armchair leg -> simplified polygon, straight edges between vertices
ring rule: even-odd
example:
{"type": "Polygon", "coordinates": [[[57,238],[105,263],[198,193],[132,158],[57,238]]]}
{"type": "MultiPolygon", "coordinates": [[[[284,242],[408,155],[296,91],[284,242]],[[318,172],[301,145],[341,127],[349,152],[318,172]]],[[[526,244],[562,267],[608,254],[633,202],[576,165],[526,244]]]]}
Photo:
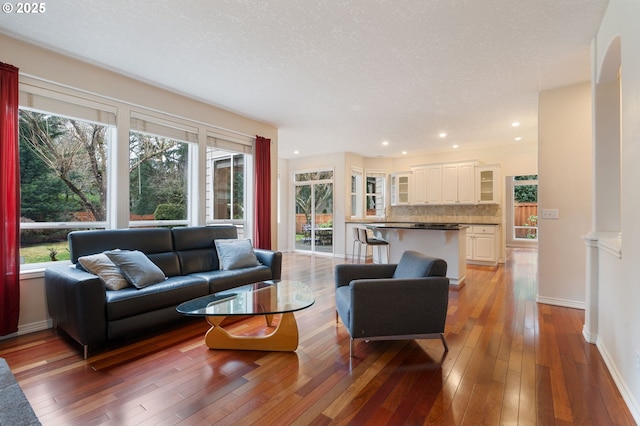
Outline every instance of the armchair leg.
{"type": "Polygon", "coordinates": [[[350,338],[350,345],[349,349],[350,351],[349,355],[351,359],[353,357],[354,347],[354,343],[356,341],[352,338],[350,338]]]}
{"type": "Polygon", "coordinates": [[[447,345],[446,339],[444,335],[444,333],[440,333],[440,337],[444,347],[446,353],[447,352],[449,351],[448,343],[447,345]]]}

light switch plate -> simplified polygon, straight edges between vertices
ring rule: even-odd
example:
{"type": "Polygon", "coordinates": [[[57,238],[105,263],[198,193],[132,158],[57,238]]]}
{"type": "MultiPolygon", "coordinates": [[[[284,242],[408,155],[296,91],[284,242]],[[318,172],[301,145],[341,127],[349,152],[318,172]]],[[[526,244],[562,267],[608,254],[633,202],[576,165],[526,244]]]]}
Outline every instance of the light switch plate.
{"type": "Polygon", "coordinates": [[[559,210],[557,209],[542,209],[542,218],[545,219],[559,219],[559,210]]]}

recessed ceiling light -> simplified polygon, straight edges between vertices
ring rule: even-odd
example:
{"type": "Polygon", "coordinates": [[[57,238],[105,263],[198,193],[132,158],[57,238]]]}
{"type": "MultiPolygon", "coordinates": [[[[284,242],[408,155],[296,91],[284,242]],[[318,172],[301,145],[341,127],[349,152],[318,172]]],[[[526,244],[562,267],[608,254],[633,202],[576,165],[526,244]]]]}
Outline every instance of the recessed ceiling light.
{"type": "Polygon", "coordinates": [[[511,125],[514,127],[516,127],[520,126],[520,122],[513,122],[511,125]]]}
{"type": "Polygon", "coordinates": [[[407,151],[402,151],[402,154],[405,155],[407,154],[407,151]]]}
{"type": "Polygon", "coordinates": [[[514,137],[515,141],[519,141],[522,140],[522,137],[515,137],[515,139],[514,137]]]}
{"type": "Polygon", "coordinates": [[[456,144],[451,147],[455,149],[459,148],[459,145],[456,144]]]}
{"type": "Polygon", "coordinates": [[[445,132],[440,132],[438,136],[441,138],[443,138],[447,137],[447,133],[445,132]]]}
{"type": "Polygon", "coordinates": [[[389,145],[389,142],[385,140],[385,141],[382,142],[382,145],[387,146],[389,145]]]}
{"type": "Polygon", "coordinates": [[[296,155],[300,154],[299,153],[299,151],[298,150],[294,150],[293,154],[294,153],[296,155]]]}

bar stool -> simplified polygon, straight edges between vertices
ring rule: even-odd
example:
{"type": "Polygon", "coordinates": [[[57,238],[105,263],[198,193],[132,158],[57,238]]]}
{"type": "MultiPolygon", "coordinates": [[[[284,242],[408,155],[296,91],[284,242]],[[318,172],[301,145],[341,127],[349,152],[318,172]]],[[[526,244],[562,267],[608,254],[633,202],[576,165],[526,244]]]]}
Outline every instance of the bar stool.
{"type": "MultiPolygon", "coordinates": [[[[389,263],[389,242],[375,237],[370,237],[366,228],[358,228],[360,244],[365,246],[365,260],[366,258],[366,245],[369,245],[378,247],[378,254],[380,263],[382,263],[381,254],[381,249],[383,246],[386,247],[386,263],[389,263]]],[[[360,259],[360,250],[358,254],[358,259],[360,259]]]]}
{"type": "Polygon", "coordinates": [[[352,263],[355,263],[356,250],[355,249],[357,244],[358,250],[358,263],[360,263],[360,255],[362,243],[360,240],[359,233],[359,228],[354,226],[353,230],[353,234],[352,255],[352,263]]]}

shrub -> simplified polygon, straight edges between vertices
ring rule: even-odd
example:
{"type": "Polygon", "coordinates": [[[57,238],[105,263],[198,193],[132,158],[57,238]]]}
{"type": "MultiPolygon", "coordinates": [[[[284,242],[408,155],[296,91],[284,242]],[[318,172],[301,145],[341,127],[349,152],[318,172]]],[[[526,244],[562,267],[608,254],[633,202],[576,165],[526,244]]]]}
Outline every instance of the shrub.
{"type": "Polygon", "coordinates": [[[186,209],[184,205],[167,203],[168,204],[159,204],[154,212],[154,216],[155,220],[180,220],[186,218],[186,209]]]}

